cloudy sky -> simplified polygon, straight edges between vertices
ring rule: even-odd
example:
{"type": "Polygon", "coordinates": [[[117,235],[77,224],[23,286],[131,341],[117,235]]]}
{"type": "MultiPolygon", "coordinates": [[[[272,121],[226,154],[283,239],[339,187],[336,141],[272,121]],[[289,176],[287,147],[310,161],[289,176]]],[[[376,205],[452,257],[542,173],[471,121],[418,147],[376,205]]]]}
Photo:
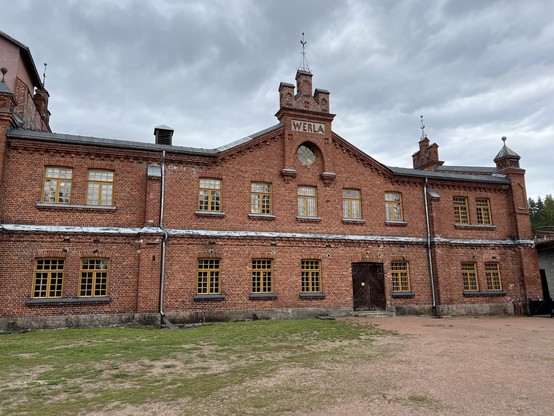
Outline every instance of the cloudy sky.
{"type": "Polygon", "coordinates": [[[387,165],[409,167],[420,137],[420,115],[424,116],[427,136],[440,146],[440,158],[450,165],[494,166],[492,160],[502,146],[501,136],[508,136],[507,145],[522,156],[521,166],[527,170],[528,195],[534,197],[554,192],[554,1],[470,0],[206,0],[0,0],[0,29],[29,47],[41,75],[47,62],[46,86],[50,94],[51,125],[54,132],[130,140],[153,142],[153,127],[164,123],[175,129],[174,145],[215,148],[276,124],[279,82],[294,83],[295,72],[301,61],[301,32],[306,34],[308,63],[314,76],[313,86],[331,91],[331,111],[336,114],[333,130],[371,156],[387,165]]]}

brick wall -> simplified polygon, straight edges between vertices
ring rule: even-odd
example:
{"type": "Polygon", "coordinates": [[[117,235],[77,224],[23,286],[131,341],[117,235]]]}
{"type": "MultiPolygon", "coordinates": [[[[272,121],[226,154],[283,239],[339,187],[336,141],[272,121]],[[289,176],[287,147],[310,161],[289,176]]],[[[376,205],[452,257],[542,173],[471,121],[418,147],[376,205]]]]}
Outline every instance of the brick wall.
{"type": "MultiPolygon", "coordinates": [[[[285,93],[292,88],[285,85],[278,120],[284,124],[220,152],[217,156],[198,156],[168,149],[165,168],[164,227],[168,232],[163,309],[175,320],[185,322],[210,314],[223,318],[255,311],[296,316],[298,310],[313,313],[353,310],[352,264],[362,262],[383,264],[386,306],[402,313],[431,311],[432,295],[426,242],[427,236],[423,178],[396,175],[331,131],[334,114],[328,113],[328,97],[324,92],[319,101],[305,97],[289,103],[285,93]],[[221,295],[216,299],[196,299],[198,258],[219,258],[221,267],[221,295]],[[272,259],[275,296],[265,299],[251,299],[251,259],[272,259]],[[301,298],[300,262],[320,259],[323,297],[301,298]],[[221,179],[221,213],[198,212],[199,178],[221,179]],[[272,215],[251,215],[251,182],[271,183],[272,215]],[[317,188],[317,218],[298,217],[298,186],[311,186],[317,188]],[[343,220],[342,189],[360,189],[362,218],[352,222],[343,220]],[[409,267],[410,294],[393,293],[391,262],[406,261],[409,267]],[[386,221],[385,192],[401,193],[403,217],[400,221],[386,221]],[[295,153],[302,143],[316,152],[314,164],[302,164],[295,153]],[[295,120],[314,124],[308,128],[292,128],[295,120]]],[[[0,218],[3,224],[84,227],[68,234],[60,230],[27,233],[4,230],[1,234],[0,273],[0,313],[3,318],[107,315],[151,316],[160,311],[159,296],[163,232],[139,228],[159,225],[161,178],[147,174],[149,166],[161,164],[161,151],[102,147],[82,139],[80,145],[57,139],[51,142],[11,137],[7,143],[0,206],[0,218]],[[109,302],[97,303],[78,302],[30,304],[34,259],[52,256],[66,258],[64,298],[77,297],[80,261],[83,257],[96,256],[110,258],[109,302]],[[44,204],[42,198],[45,169],[48,165],[73,168],[71,203],[67,205],[44,204]],[[87,176],[89,168],[114,171],[113,207],[103,208],[86,206],[87,176]],[[90,227],[106,227],[101,232],[90,227]]],[[[540,296],[537,256],[529,242],[517,242],[528,237],[530,216],[521,201],[525,194],[523,170],[507,172],[517,189],[501,184],[432,178],[428,183],[440,196],[430,199],[431,237],[438,239],[432,250],[437,306],[445,313],[511,313],[515,304],[540,296]],[[475,262],[481,290],[476,293],[464,293],[461,262],[475,262]],[[485,262],[498,262],[503,290],[486,291],[485,262]],[[466,196],[471,224],[463,226],[455,225],[453,197],[466,196]],[[476,222],[476,198],[489,198],[493,224],[483,226],[476,222]]]]}

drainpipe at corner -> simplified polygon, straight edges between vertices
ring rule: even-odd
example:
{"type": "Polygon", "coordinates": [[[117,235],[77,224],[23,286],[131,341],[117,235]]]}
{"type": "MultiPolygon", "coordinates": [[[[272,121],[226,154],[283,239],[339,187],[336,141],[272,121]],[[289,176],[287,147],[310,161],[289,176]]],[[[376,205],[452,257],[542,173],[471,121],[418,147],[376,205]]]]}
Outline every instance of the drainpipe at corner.
{"type": "Polygon", "coordinates": [[[165,277],[166,244],[168,237],[168,233],[163,226],[164,212],[165,179],[165,160],[166,152],[162,150],[161,167],[161,180],[160,201],[160,205],[159,228],[163,231],[163,236],[161,250],[160,284],[159,303],[159,310],[161,321],[161,323],[165,323],[169,328],[174,329],[174,326],[165,315],[164,308],[164,299],[165,277]]]}
{"type": "Polygon", "coordinates": [[[425,177],[424,190],[424,196],[425,214],[426,220],[427,242],[427,247],[428,261],[430,281],[431,286],[432,304],[432,311],[434,315],[437,315],[436,293],[435,284],[433,264],[432,243],[432,236],[431,231],[429,211],[428,194],[428,177],[425,177]]]}

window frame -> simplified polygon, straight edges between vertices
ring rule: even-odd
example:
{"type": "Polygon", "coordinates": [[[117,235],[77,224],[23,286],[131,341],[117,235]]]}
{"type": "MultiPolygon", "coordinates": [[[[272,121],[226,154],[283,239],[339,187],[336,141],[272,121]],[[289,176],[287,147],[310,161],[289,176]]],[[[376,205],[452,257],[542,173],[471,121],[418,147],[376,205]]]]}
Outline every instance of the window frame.
{"type": "Polygon", "coordinates": [[[384,193],[385,209],[385,217],[386,221],[393,222],[404,222],[404,216],[402,200],[402,195],[400,192],[392,191],[387,191],[384,193]],[[393,195],[398,197],[398,199],[389,199],[393,195]]]}
{"type": "Polygon", "coordinates": [[[197,279],[196,284],[196,295],[221,295],[221,259],[217,258],[197,258],[197,271],[196,275],[197,279]],[[201,267],[204,263],[207,267],[201,267]],[[205,276],[201,276],[201,273],[205,273],[205,276]]]}
{"type": "Polygon", "coordinates": [[[272,187],[272,183],[262,182],[251,182],[250,213],[258,215],[273,215],[273,206],[272,187]],[[267,191],[254,189],[255,186],[267,186],[267,191]],[[267,196],[267,207],[264,211],[264,201],[267,196]],[[258,211],[255,210],[255,197],[258,197],[256,202],[258,211]]]}
{"type": "Polygon", "coordinates": [[[101,207],[112,206],[114,205],[114,191],[115,171],[107,169],[98,169],[88,169],[87,176],[87,200],[86,202],[87,206],[97,206],[101,207]],[[91,173],[111,174],[111,180],[94,179],[90,179],[91,173]],[[91,186],[98,185],[98,189],[93,194],[95,193],[97,198],[97,203],[91,202],[90,195],[91,197],[91,186]],[[103,191],[105,188],[109,188],[109,193],[110,194],[106,193],[107,197],[109,194],[109,201],[103,201],[103,191]]]}
{"type": "Polygon", "coordinates": [[[81,298],[109,297],[109,280],[110,260],[107,258],[99,258],[96,257],[92,258],[82,258],[80,265],[79,296],[81,298]],[[92,265],[105,265],[105,267],[97,267],[85,268],[85,262],[88,262],[92,265]],[[90,276],[85,276],[86,274],[90,274],[90,276]]]}
{"type": "Polygon", "coordinates": [[[411,293],[411,285],[409,269],[409,262],[405,261],[391,261],[391,263],[392,293],[411,293]]]}
{"type": "Polygon", "coordinates": [[[296,154],[297,159],[303,166],[311,166],[316,162],[318,157],[316,148],[313,144],[306,142],[297,147],[296,154]]]}
{"type": "Polygon", "coordinates": [[[273,270],[274,268],[273,259],[267,258],[257,258],[251,260],[251,294],[274,294],[274,281],[273,270]],[[268,265],[270,267],[263,267],[268,265]]]}
{"type": "Polygon", "coordinates": [[[297,194],[298,216],[306,218],[318,218],[318,202],[317,187],[313,186],[305,185],[299,185],[297,188],[297,194]],[[313,194],[301,194],[301,190],[313,190],[313,194]],[[313,201],[313,212],[310,208],[310,201],[313,201]]]}
{"type": "Polygon", "coordinates": [[[492,216],[490,202],[490,198],[476,198],[476,207],[477,223],[481,225],[491,225],[493,224],[492,220],[492,216]],[[484,205],[480,204],[484,203],[484,205]]]}
{"type": "Polygon", "coordinates": [[[462,277],[464,292],[479,292],[479,282],[477,270],[477,264],[474,262],[461,262],[461,269],[462,277]]]}
{"type": "Polygon", "coordinates": [[[470,216],[469,209],[468,198],[464,196],[454,196],[453,199],[454,214],[455,224],[470,224],[470,216]]]}
{"type": "Polygon", "coordinates": [[[322,271],[321,260],[317,259],[301,259],[301,293],[306,294],[321,293],[323,292],[322,285],[322,271]],[[311,265],[316,267],[308,267],[311,265]]]}
{"type": "Polygon", "coordinates": [[[73,186],[73,168],[65,166],[59,166],[54,165],[45,167],[41,202],[46,204],[67,205],[71,204],[71,193],[73,186]],[[59,176],[53,176],[56,170],[60,173],[64,171],[69,173],[69,177],[59,176]],[[50,182],[55,182],[53,197],[51,187],[48,195],[46,193],[50,182]],[[60,196],[61,189],[64,189],[64,195],[60,196]],[[63,198],[67,200],[59,201],[63,198]],[[51,169],[52,173],[48,174],[51,169]]]}
{"type": "MultiPolygon", "coordinates": [[[[199,178],[198,185],[198,204],[197,204],[199,212],[207,212],[222,213],[222,179],[218,178],[213,178],[203,177],[199,178]],[[203,181],[212,181],[213,184],[218,183],[218,188],[213,187],[203,186],[203,181]],[[203,191],[207,193],[207,200],[203,201],[202,195],[203,191]],[[203,208],[203,203],[204,201],[207,207],[203,208]],[[213,207],[217,204],[217,209],[213,207]],[[217,195],[217,198],[214,197],[217,195]]],[[[206,186],[209,182],[205,182],[206,186]]]]}
{"type": "Polygon", "coordinates": [[[485,273],[487,282],[487,291],[503,291],[500,270],[500,266],[498,262],[484,262],[485,273]]]}
{"type": "Polygon", "coordinates": [[[343,210],[343,219],[362,220],[362,209],[361,190],[354,188],[343,188],[342,192],[343,210]],[[356,192],[358,196],[348,196],[346,192],[356,192]]]}
{"type": "Polygon", "coordinates": [[[65,278],[64,274],[65,270],[65,258],[48,257],[46,258],[35,258],[34,265],[31,297],[34,299],[59,299],[63,297],[63,291],[65,278]],[[51,267],[54,261],[56,265],[61,265],[61,268],[39,268],[39,262],[44,262],[43,267],[48,261],[51,267]],[[39,273],[47,275],[39,277],[39,273]],[[53,282],[54,278],[60,281],[53,282]],[[53,285],[58,287],[52,289],[53,285]],[[58,274],[58,276],[53,276],[54,274],[58,274]],[[45,288],[41,288],[44,284],[45,288]]]}

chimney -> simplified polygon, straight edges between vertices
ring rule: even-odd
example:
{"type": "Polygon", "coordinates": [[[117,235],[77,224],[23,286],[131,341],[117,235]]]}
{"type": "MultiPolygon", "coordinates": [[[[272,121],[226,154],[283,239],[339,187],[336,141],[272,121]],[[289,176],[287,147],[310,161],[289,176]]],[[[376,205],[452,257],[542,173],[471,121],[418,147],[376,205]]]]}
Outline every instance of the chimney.
{"type": "Polygon", "coordinates": [[[158,144],[168,145],[172,145],[172,138],[174,130],[170,127],[166,125],[162,125],[155,127],[154,131],[155,139],[155,143],[158,144]]]}
{"type": "Polygon", "coordinates": [[[444,162],[439,160],[438,151],[438,146],[436,143],[430,144],[429,138],[425,137],[419,141],[419,151],[412,155],[413,163],[413,168],[418,169],[434,171],[438,166],[442,166],[444,162]]]}

